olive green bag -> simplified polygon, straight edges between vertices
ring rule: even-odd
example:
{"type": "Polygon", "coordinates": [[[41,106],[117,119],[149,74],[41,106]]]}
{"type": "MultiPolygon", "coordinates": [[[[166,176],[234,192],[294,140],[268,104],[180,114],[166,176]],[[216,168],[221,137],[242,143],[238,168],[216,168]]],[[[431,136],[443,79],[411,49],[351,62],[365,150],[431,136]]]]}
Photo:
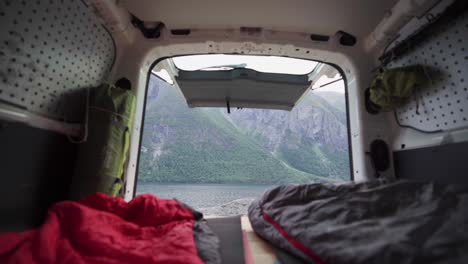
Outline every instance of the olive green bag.
{"type": "Polygon", "coordinates": [[[79,145],[78,155],[76,165],[75,172],[71,188],[72,198],[77,199],[84,197],[95,192],[102,192],[114,196],[118,195],[121,190],[123,182],[122,180],[129,148],[130,134],[135,108],[135,97],[131,91],[118,88],[112,85],[105,84],[90,91],[89,106],[89,115],[87,133],[87,141],[79,145]]]}
{"type": "Polygon", "coordinates": [[[409,66],[390,69],[384,71],[375,78],[370,88],[370,100],[382,110],[387,111],[391,111],[403,105],[419,90],[430,81],[423,65],[414,65],[413,66],[409,66]]]}

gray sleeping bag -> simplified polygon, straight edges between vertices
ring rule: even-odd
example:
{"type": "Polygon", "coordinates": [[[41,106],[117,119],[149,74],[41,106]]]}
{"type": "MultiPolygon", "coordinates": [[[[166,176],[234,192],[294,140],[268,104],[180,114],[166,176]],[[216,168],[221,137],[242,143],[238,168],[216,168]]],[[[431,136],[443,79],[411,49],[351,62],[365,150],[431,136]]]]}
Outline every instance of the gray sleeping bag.
{"type": "Polygon", "coordinates": [[[257,234],[274,245],[302,259],[307,263],[468,263],[468,192],[457,190],[452,186],[404,181],[377,181],[368,183],[332,185],[334,184],[318,184],[282,186],[269,190],[259,199],[253,202],[249,208],[249,218],[253,228],[257,234]]]}

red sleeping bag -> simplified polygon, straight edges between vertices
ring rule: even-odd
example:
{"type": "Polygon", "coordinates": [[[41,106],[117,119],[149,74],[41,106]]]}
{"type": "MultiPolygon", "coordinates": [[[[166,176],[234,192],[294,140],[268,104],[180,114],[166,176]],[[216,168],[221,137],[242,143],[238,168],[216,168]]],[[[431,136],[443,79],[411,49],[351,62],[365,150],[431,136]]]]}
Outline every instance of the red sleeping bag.
{"type": "Polygon", "coordinates": [[[45,222],[41,227],[21,233],[9,233],[0,235],[0,263],[139,263],[204,263],[198,255],[193,230],[195,220],[193,212],[175,200],[160,199],[150,195],[140,195],[127,204],[123,199],[110,197],[99,193],[77,202],[69,201],[59,202],[50,208],[45,222]]]}

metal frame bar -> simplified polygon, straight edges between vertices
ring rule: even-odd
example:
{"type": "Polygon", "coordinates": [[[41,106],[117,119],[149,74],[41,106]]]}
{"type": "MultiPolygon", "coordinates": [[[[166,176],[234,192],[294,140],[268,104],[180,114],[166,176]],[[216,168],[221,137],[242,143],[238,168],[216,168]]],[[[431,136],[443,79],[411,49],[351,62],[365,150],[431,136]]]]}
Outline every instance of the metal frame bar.
{"type": "Polygon", "coordinates": [[[81,137],[83,130],[83,125],[74,123],[68,123],[55,120],[30,112],[24,109],[6,104],[0,102],[0,120],[5,120],[13,122],[18,122],[26,124],[30,126],[42,129],[56,132],[62,134],[75,137],[81,137]]]}

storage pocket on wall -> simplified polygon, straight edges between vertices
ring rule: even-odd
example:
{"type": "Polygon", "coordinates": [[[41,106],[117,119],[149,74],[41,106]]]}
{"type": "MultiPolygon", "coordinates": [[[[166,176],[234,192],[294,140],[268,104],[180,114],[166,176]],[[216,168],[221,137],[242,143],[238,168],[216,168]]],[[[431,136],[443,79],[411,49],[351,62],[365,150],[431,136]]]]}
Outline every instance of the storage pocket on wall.
{"type": "Polygon", "coordinates": [[[73,182],[71,188],[71,198],[78,199],[95,192],[101,192],[116,196],[120,192],[123,181],[123,177],[129,144],[131,127],[133,120],[135,105],[135,97],[131,91],[121,89],[114,86],[105,84],[91,90],[89,107],[88,133],[86,142],[80,145],[78,155],[73,182]]]}
{"type": "Polygon", "coordinates": [[[370,101],[384,111],[391,111],[403,105],[418,91],[424,88],[430,81],[426,72],[426,69],[421,65],[414,65],[412,66],[408,66],[385,70],[375,78],[370,88],[370,101]]]}

